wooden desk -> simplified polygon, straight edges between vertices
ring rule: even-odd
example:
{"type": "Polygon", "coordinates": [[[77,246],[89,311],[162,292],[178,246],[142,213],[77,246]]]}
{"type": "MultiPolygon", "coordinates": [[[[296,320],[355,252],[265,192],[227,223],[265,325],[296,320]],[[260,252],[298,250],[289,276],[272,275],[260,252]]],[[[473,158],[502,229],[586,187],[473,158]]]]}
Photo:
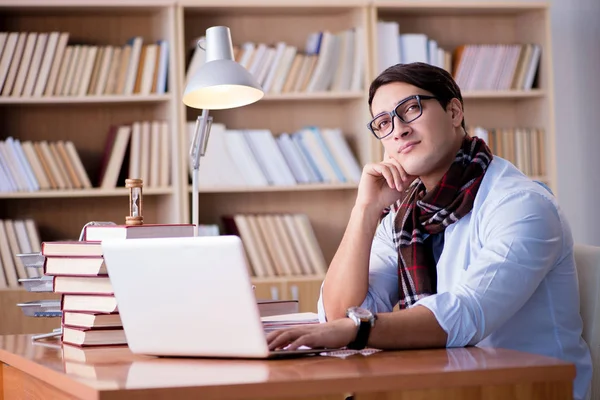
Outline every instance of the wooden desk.
{"type": "Polygon", "coordinates": [[[571,399],[575,366],[554,359],[500,349],[463,348],[443,350],[420,350],[376,353],[368,356],[356,355],[344,358],[317,356],[283,360],[220,360],[173,358],[160,358],[132,355],[127,348],[90,349],[85,352],[70,346],[61,347],[58,342],[32,343],[30,335],[0,336],[1,382],[5,399],[222,399],[300,399],[341,400],[349,393],[355,393],[355,400],[400,400],[475,399],[508,400],[512,399],[545,400],[571,399]]]}

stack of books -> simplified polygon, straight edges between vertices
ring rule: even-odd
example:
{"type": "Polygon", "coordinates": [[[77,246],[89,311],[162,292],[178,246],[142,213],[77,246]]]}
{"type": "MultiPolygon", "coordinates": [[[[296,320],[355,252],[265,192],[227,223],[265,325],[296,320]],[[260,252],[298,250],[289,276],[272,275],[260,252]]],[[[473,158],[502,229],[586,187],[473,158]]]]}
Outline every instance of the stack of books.
{"type": "Polygon", "coordinates": [[[53,292],[61,294],[60,306],[62,313],[62,343],[80,346],[126,345],[127,341],[103,256],[101,244],[102,240],[110,238],[159,237],[176,237],[193,236],[193,225],[183,225],[152,225],[130,226],[111,225],[103,226],[87,226],[82,241],[58,241],[42,243],[42,255],[44,259],[44,275],[53,279],[53,292]]]}
{"type": "Polygon", "coordinates": [[[53,277],[53,291],[61,294],[62,325],[62,336],[63,342],[82,346],[91,345],[127,344],[118,311],[116,300],[114,296],[102,254],[101,242],[78,241],[70,242],[42,242],[42,254],[45,258],[44,274],[53,277]]]}

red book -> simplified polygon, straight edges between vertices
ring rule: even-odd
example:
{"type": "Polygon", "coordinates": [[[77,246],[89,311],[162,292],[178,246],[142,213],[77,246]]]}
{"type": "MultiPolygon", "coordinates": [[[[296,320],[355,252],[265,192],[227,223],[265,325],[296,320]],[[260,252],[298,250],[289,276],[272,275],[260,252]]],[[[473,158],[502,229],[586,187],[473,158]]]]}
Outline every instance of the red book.
{"type": "Polygon", "coordinates": [[[122,239],[145,238],[189,237],[194,236],[194,224],[147,224],[145,225],[90,225],[85,227],[84,236],[84,241],[101,241],[107,239],[122,239]]]}

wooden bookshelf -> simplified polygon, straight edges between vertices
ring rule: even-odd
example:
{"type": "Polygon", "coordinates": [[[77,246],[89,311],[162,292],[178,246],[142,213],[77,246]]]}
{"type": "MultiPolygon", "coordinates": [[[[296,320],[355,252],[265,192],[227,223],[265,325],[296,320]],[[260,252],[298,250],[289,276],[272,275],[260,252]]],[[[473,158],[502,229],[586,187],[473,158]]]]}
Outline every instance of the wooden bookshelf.
{"type": "MultiPolygon", "coordinates": [[[[422,33],[437,41],[439,46],[451,51],[463,44],[518,44],[537,43],[542,47],[540,64],[538,68],[537,87],[530,90],[488,91],[463,91],[466,125],[478,125],[488,128],[510,128],[531,127],[542,128],[545,133],[545,147],[546,173],[544,177],[538,177],[547,183],[556,194],[557,186],[556,181],[555,142],[553,101],[552,54],[550,31],[549,2],[523,2],[501,1],[494,2],[446,1],[416,1],[372,0],[371,26],[375,27],[378,20],[395,21],[399,23],[401,33],[422,33]]],[[[377,30],[372,30],[374,44],[377,40],[377,30]]],[[[370,59],[376,61],[373,52],[370,59]]],[[[374,64],[371,71],[378,70],[374,64]]]]}
{"type": "MultiPolygon", "coordinates": [[[[32,0],[28,2],[9,0],[0,4],[0,31],[69,32],[74,40],[107,45],[123,45],[130,37],[141,36],[148,41],[164,39],[169,42],[168,89],[166,94],[136,95],[17,97],[0,97],[0,127],[4,138],[11,136],[21,140],[73,140],[93,183],[98,174],[109,125],[161,118],[169,122],[172,151],[171,187],[145,189],[144,218],[148,223],[169,223],[190,222],[191,193],[187,162],[189,150],[184,132],[187,121],[194,121],[201,111],[187,108],[181,101],[191,40],[202,35],[208,27],[218,25],[230,26],[234,46],[248,41],[268,43],[283,41],[304,50],[309,33],[322,30],[335,32],[357,26],[365,29],[366,62],[362,89],[357,91],[267,94],[261,101],[243,108],[210,112],[216,123],[224,123],[228,129],[269,129],[275,134],[294,131],[307,125],[340,127],[360,165],[381,159],[382,147],[365,128],[370,113],[367,106],[368,86],[376,74],[377,20],[398,21],[402,33],[424,33],[450,51],[463,44],[513,44],[538,43],[543,47],[536,87],[531,90],[463,91],[467,125],[480,125],[489,128],[539,127],[545,130],[546,175],[533,177],[544,181],[556,192],[556,175],[550,24],[548,4],[543,2],[503,2],[388,0],[218,0],[94,0],[83,2],[72,0],[32,0]]],[[[308,215],[327,263],[331,260],[343,235],[358,185],[345,183],[285,186],[200,188],[200,223],[222,225],[221,216],[234,213],[304,213],[308,215]]],[[[90,220],[123,222],[127,211],[127,189],[94,189],[82,190],[0,193],[0,219],[33,217],[37,222],[42,240],[77,238],[83,225],[90,220]]],[[[300,298],[302,311],[314,311],[322,276],[253,279],[261,297],[300,298]]],[[[0,291],[2,299],[11,291],[0,291]]]]}

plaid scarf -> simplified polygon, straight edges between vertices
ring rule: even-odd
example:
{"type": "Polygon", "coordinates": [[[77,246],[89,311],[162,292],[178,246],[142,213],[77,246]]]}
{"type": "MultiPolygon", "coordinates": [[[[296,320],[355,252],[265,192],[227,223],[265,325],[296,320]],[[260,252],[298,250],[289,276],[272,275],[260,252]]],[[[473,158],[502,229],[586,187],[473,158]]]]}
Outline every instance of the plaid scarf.
{"type": "Polygon", "coordinates": [[[471,137],[467,134],[464,139],[462,145],[449,169],[435,188],[427,194],[424,185],[418,178],[407,190],[405,196],[391,207],[391,211],[395,212],[394,243],[398,252],[399,304],[400,309],[408,308],[421,298],[436,293],[437,279],[436,265],[431,247],[425,243],[426,234],[436,234],[444,231],[446,227],[460,219],[471,211],[480,183],[493,156],[485,141],[476,137],[471,137]]]}

